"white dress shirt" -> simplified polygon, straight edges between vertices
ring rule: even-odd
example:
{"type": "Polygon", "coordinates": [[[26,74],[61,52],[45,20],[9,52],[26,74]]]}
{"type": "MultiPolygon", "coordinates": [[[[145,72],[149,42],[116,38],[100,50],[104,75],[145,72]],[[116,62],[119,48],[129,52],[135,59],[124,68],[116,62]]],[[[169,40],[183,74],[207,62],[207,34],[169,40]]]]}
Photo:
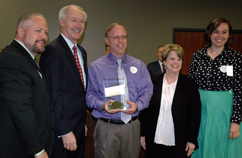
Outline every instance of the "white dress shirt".
{"type": "Polygon", "coordinates": [[[163,73],[164,73],[164,69],[163,64],[159,59],[158,61],[160,65],[161,71],[163,73]]]}
{"type": "Polygon", "coordinates": [[[162,144],[168,146],[175,146],[175,141],[174,126],[171,108],[175,91],[177,83],[177,78],[176,81],[169,85],[164,76],[163,83],[163,84],[161,96],[160,110],[158,119],[157,124],[154,141],[157,144],[162,144]]]}
{"type": "Polygon", "coordinates": [[[82,54],[81,50],[78,48],[77,43],[73,44],[65,35],[61,33],[62,36],[67,43],[70,48],[70,49],[72,52],[72,53],[74,57],[74,52],[73,47],[76,46],[77,50],[78,58],[82,69],[83,75],[84,84],[85,90],[86,88],[86,75],[84,67],[84,61],[81,54],[82,54]]]}

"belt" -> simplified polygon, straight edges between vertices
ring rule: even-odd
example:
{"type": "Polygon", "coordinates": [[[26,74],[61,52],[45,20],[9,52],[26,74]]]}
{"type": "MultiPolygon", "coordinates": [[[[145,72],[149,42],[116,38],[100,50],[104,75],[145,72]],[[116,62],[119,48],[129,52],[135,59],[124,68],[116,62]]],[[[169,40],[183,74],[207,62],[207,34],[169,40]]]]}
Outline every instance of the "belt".
{"type": "MultiPolygon", "coordinates": [[[[110,119],[100,118],[100,120],[101,120],[108,123],[117,124],[126,124],[121,120],[114,120],[110,119]]],[[[139,117],[137,116],[133,117],[132,117],[130,121],[127,123],[131,123],[129,122],[134,121],[139,117]]]]}

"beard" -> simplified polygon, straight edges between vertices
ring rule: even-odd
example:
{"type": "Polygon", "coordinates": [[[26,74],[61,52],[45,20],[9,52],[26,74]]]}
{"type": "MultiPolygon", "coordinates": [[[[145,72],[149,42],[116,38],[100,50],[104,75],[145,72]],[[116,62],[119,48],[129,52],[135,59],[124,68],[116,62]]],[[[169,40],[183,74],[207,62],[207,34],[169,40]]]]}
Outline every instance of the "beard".
{"type": "Polygon", "coordinates": [[[45,50],[45,46],[42,48],[40,48],[36,45],[37,41],[36,42],[32,47],[32,52],[36,53],[37,54],[42,54],[45,50]]]}
{"type": "Polygon", "coordinates": [[[29,50],[31,52],[38,54],[42,54],[45,50],[46,41],[44,40],[40,40],[34,41],[36,42],[32,45],[26,42],[25,38],[23,41],[23,43],[29,50]],[[38,41],[43,41],[45,43],[44,47],[38,47],[37,44],[38,41]]]}

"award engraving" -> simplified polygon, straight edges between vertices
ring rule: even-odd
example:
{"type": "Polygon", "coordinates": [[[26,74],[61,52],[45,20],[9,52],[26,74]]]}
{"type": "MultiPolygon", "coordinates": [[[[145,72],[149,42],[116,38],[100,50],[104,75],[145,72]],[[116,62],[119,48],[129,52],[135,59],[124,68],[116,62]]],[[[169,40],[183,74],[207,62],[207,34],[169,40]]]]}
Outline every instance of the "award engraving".
{"type": "Polygon", "coordinates": [[[122,109],[126,109],[127,108],[126,105],[127,104],[125,96],[125,84],[124,79],[103,79],[104,90],[105,94],[105,102],[111,99],[115,101],[113,102],[109,105],[108,110],[122,109]]]}

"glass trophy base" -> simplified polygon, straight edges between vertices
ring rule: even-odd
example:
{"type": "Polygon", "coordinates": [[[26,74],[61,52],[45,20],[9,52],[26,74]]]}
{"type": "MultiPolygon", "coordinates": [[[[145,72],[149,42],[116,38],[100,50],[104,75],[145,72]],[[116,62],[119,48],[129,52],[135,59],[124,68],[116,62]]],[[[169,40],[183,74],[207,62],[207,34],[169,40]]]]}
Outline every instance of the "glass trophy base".
{"type": "Polygon", "coordinates": [[[109,106],[108,110],[122,109],[125,109],[125,106],[123,105],[124,104],[118,101],[114,101],[116,102],[111,103],[109,106]]]}

